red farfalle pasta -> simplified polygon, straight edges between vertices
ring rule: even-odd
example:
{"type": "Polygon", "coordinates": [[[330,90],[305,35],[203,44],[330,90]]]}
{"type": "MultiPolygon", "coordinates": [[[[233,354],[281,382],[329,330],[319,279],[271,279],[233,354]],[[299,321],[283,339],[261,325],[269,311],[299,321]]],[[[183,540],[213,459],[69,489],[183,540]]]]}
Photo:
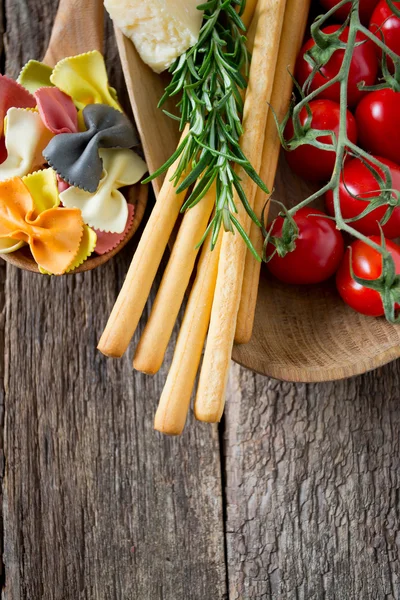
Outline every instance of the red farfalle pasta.
{"type": "Polygon", "coordinates": [[[28,243],[34,258],[38,265],[48,272],[56,274],[63,274],[73,262],[78,252],[83,232],[83,222],[79,209],[55,208],[47,209],[34,219],[34,203],[29,191],[20,178],[16,177],[0,183],[0,238],[8,237],[28,243]]]}
{"type": "Polygon", "coordinates": [[[70,184],[65,181],[57,174],[57,178],[58,190],[60,194],[64,191],[67,190],[70,186],[70,184]]]}
{"type": "Polygon", "coordinates": [[[71,97],[55,87],[42,87],[36,91],[34,95],[36,99],[39,113],[45,126],[54,134],[73,133],[78,132],[78,120],[77,111],[71,97]]]}

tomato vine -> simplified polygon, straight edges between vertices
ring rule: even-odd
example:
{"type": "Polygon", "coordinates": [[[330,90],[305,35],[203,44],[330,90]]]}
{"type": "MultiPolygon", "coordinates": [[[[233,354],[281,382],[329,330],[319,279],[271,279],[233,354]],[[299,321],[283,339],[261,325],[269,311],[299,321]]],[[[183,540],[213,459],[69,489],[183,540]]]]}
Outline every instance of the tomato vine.
{"type": "MultiPolygon", "coordinates": [[[[385,87],[400,91],[400,56],[391,50],[378,35],[371,32],[361,23],[359,15],[359,0],[342,0],[327,12],[317,17],[311,26],[311,35],[315,45],[304,54],[305,60],[311,65],[312,71],[302,86],[296,85],[300,100],[293,102],[283,122],[278,125],[282,143],[285,149],[290,151],[304,144],[309,144],[317,148],[335,152],[335,163],[330,180],[317,191],[292,208],[284,210],[281,214],[287,221],[287,226],[283,228],[286,236],[285,241],[272,236],[272,226],[267,232],[264,228],[265,244],[272,243],[281,256],[293,249],[298,231],[293,219],[297,211],[307,206],[331,190],[333,194],[334,216],[336,227],[378,251],[382,256],[382,276],[374,281],[362,280],[362,284],[380,291],[384,305],[386,319],[392,322],[400,322],[400,317],[396,317],[394,307],[399,298],[399,279],[393,276],[395,269],[392,256],[387,249],[383,236],[380,243],[358,231],[352,226],[353,222],[365,216],[380,206],[388,206],[380,225],[388,221],[396,207],[400,206],[400,192],[392,188],[392,180],[390,169],[383,163],[360,147],[348,137],[347,126],[348,92],[349,73],[355,48],[361,44],[372,42],[382,50],[382,80],[377,86],[366,86],[363,81],[357,85],[360,90],[380,89],[385,87]],[[360,159],[372,173],[377,183],[377,189],[371,191],[374,195],[371,199],[360,198],[366,202],[365,211],[350,219],[343,218],[340,203],[339,186],[345,160],[348,155],[360,159]],[[335,84],[340,85],[340,119],[339,132],[336,137],[333,131],[312,128],[312,116],[309,103],[335,84]],[[344,51],[342,63],[338,73],[317,89],[310,91],[311,84],[315,76],[339,48],[344,51]],[[351,1],[351,9],[345,22],[335,31],[328,34],[321,30],[325,23],[340,9],[351,1]],[[284,139],[284,130],[289,119],[292,119],[294,134],[290,140],[284,139]],[[300,112],[307,109],[308,117],[305,123],[301,125],[300,112]],[[348,38],[345,42],[339,37],[348,27],[348,38]],[[320,142],[322,136],[330,136],[331,143],[320,142]],[[387,63],[390,57],[395,69],[389,69],[387,63]],[[364,39],[359,41],[360,34],[364,39]]],[[[400,16],[400,11],[391,0],[386,1],[396,16],[400,16]]]]}

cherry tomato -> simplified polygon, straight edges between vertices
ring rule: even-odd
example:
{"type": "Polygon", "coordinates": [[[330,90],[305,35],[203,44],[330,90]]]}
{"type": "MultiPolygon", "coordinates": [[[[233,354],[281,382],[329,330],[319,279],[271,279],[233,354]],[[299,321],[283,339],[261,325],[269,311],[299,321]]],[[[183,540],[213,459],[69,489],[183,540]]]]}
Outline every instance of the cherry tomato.
{"type": "MultiPolygon", "coordinates": [[[[375,7],[379,0],[360,0],[359,7],[360,21],[361,19],[362,23],[368,25],[372,14],[375,7]]],[[[335,12],[334,17],[336,21],[344,22],[348,15],[351,7],[350,0],[349,3],[343,6],[335,12]]],[[[328,11],[329,10],[339,3],[340,0],[320,0],[321,5],[328,11]]]]}
{"type": "MultiPolygon", "coordinates": [[[[379,278],[382,273],[382,257],[380,253],[361,240],[355,240],[347,250],[336,276],[336,283],[338,291],[345,303],[355,310],[362,314],[376,317],[385,315],[382,300],[378,291],[373,290],[358,283],[352,278],[350,271],[350,249],[351,247],[352,266],[354,274],[358,277],[369,280],[374,280],[379,278]]],[[[396,244],[389,240],[386,240],[386,247],[394,259],[397,274],[400,274],[400,247],[396,244]]],[[[375,241],[377,244],[381,244],[379,236],[371,236],[371,240],[375,241]]]]}
{"type": "MultiPolygon", "coordinates": [[[[365,93],[359,90],[357,86],[359,82],[364,81],[366,85],[374,85],[378,70],[378,61],[372,40],[355,47],[350,68],[348,83],[348,105],[351,107],[356,105],[365,93]]],[[[321,68],[320,73],[315,74],[309,90],[313,91],[325,84],[336,76],[339,71],[342,64],[344,53],[344,49],[338,49],[333,54],[328,63],[321,68]]],[[[296,77],[300,85],[302,86],[312,71],[312,67],[304,58],[304,53],[315,45],[314,41],[311,37],[304,45],[299,54],[296,65],[296,77]]],[[[319,98],[326,98],[339,103],[340,97],[340,85],[337,83],[326,89],[323,93],[319,94],[319,98]]],[[[338,25],[331,25],[322,29],[323,33],[329,34],[336,31],[341,27],[338,25]]],[[[346,43],[350,29],[346,27],[339,38],[346,43]]],[[[361,41],[366,39],[364,35],[357,33],[357,41],[361,41]]]]}
{"type": "MultiPolygon", "coordinates": [[[[299,229],[299,235],[296,241],[295,249],[282,258],[276,253],[267,264],[270,272],[283,282],[294,284],[310,284],[322,282],[332,276],[336,271],[342,259],[344,252],[344,244],[342,236],[332,220],[328,219],[323,212],[311,207],[306,207],[298,210],[294,217],[296,223],[299,229]]],[[[282,232],[283,218],[279,216],[275,221],[272,231],[273,236],[280,236],[282,232]]],[[[271,256],[275,247],[270,243],[267,249],[267,256],[271,256]]]]}
{"type": "Polygon", "coordinates": [[[363,97],[356,109],[356,119],[358,127],[360,145],[371,153],[380,155],[400,164],[400,92],[396,92],[391,89],[384,89],[374,91],[363,97]]]}
{"type": "MultiPolygon", "coordinates": [[[[336,155],[334,151],[322,150],[315,147],[309,144],[305,144],[292,151],[286,152],[287,161],[294,172],[306,179],[316,181],[330,179],[334,166],[336,155]]],[[[330,100],[323,99],[321,100],[310,101],[309,105],[312,115],[312,128],[320,130],[332,130],[337,136],[339,132],[340,120],[340,105],[330,100]]],[[[349,139],[355,143],[357,140],[357,128],[355,120],[352,114],[347,110],[347,132],[349,139]]],[[[293,124],[291,120],[287,124],[285,131],[285,136],[287,140],[291,139],[294,133],[293,124]]],[[[305,107],[300,114],[300,121],[303,126],[307,119],[308,114],[305,107]]],[[[317,140],[329,144],[333,142],[331,136],[322,136],[317,140]]]]}
{"type": "MultiPolygon", "coordinates": [[[[371,32],[376,34],[387,46],[397,54],[400,55],[400,18],[394,15],[386,1],[387,0],[381,0],[376,7],[372,15],[369,28],[371,32]]],[[[393,71],[394,67],[392,59],[388,56],[388,67],[393,71]]],[[[379,47],[375,45],[375,49],[379,58],[383,55],[379,47]]],[[[400,2],[395,0],[394,4],[400,9],[400,2]]]]}
{"type": "MultiPolygon", "coordinates": [[[[362,213],[368,205],[363,200],[352,197],[352,195],[367,199],[377,195],[376,190],[379,190],[379,183],[365,164],[360,159],[356,158],[347,161],[342,172],[339,190],[339,196],[342,216],[346,219],[352,218],[362,213]]],[[[378,224],[387,210],[387,206],[381,206],[362,218],[351,223],[352,227],[365,235],[379,235],[380,229],[378,224]]],[[[394,238],[400,236],[400,207],[396,207],[389,221],[383,227],[384,235],[389,238],[394,238]]],[[[385,158],[375,157],[390,168],[393,189],[400,190],[400,167],[385,158]]],[[[328,214],[334,216],[333,192],[329,191],[326,196],[326,206],[328,214]]],[[[381,169],[377,169],[383,178],[384,174],[381,169]]]]}

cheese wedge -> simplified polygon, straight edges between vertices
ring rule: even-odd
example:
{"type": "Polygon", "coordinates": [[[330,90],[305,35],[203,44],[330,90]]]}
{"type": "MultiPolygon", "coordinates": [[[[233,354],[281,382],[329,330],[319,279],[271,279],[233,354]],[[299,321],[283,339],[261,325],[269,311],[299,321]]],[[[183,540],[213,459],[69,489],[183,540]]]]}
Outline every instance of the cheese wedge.
{"type": "Polygon", "coordinates": [[[204,13],[196,8],[202,0],[105,0],[104,4],[114,22],[134,44],[143,61],[149,65],[155,72],[160,73],[169,67],[174,60],[197,42],[204,13]]]}

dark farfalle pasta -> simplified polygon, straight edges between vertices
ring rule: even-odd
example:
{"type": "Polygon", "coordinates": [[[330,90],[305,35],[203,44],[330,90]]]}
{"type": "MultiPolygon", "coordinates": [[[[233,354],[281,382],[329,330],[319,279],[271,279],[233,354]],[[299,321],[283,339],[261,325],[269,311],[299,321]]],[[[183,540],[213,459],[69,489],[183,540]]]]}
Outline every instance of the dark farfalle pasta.
{"type": "Polygon", "coordinates": [[[85,107],[82,113],[86,131],[69,134],[60,134],[53,138],[44,150],[43,154],[47,161],[60,177],[74,187],[78,187],[88,192],[94,193],[98,187],[102,173],[102,161],[99,155],[99,150],[109,148],[130,148],[137,145],[138,141],[134,127],[126,116],[122,113],[109,106],[100,104],[93,104],[85,107]]]}

